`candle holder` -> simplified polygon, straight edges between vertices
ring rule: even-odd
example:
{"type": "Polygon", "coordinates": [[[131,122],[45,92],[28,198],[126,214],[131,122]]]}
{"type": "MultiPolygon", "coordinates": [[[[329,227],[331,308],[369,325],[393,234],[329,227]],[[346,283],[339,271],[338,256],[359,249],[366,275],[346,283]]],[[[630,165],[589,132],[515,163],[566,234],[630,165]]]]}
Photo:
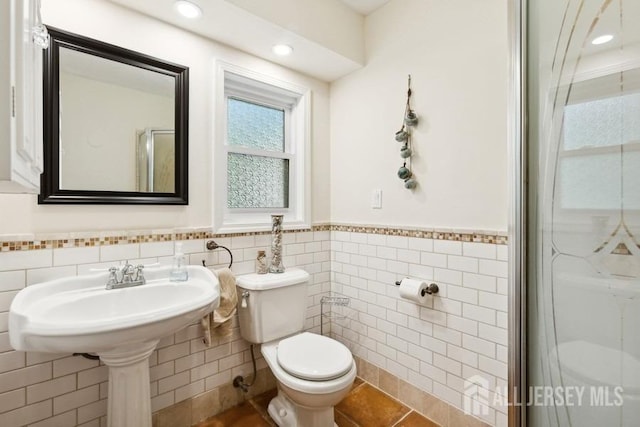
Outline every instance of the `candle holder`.
{"type": "Polygon", "coordinates": [[[272,221],[271,246],[271,261],[269,267],[269,273],[283,273],[285,270],[282,260],[282,238],[283,230],[282,226],[283,220],[283,215],[271,215],[272,221]]]}

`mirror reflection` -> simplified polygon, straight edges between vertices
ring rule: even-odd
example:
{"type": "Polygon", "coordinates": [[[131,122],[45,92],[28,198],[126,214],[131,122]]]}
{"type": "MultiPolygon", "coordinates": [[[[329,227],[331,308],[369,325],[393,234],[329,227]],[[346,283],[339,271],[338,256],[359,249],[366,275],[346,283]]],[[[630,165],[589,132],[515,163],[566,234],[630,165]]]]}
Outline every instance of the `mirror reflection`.
{"type": "Polygon", "coordinates": [[[174,165],[175,161],[174,148],[174,130],[149,129],[138,135],[137,168],[136,186],[138,191],[163,192],[174,192],[174,165]]]}
{"type": "MultiPolygon", "coordinates": [[[[155,187],[147,185],[149,181],[139,182],[140,168],[145,161],[161,160],[172,162],[159,167],[166,169],[173,169],[174,88],[175,82],[173,77],[66,48],[60,48],[59,57],[60,77],[60,189],[76,190],[127,191],[150,191],[173,192],[173,184],[155,187]],[[149,129],[166,129],[163,139],[163,156],[148,156],[146,150],[137,149],[138,135],[147,135],[149,129]]],[[[149,170],[156,169],[151,162],[149,170]]]]}

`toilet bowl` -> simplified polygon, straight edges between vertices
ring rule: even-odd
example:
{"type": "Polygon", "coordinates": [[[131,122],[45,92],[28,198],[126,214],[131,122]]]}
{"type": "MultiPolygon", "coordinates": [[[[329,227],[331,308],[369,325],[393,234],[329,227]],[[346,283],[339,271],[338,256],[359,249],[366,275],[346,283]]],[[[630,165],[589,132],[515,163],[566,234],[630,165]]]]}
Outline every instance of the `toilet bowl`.
{"type": "Polygon", "coordinates": [[[304,332],[279,341],[262,344],[262,353],[278,383],[279,395],[269,404],[269,413],[279,426],[334,426],[333,407],[349,392],[356,375],[356,365],[350,352],[344,345],[332,339],[312,333],[304,332]]]}
{"type": "Polygon", "coordinates": [[[550,353],[550,368],[558,383],[570,389],[578,389],[581,394],[581,404],[568,405],[561,409],[574,426],[597,426],[606,425],[635,426],[640,415],[640,361],[630,353],[618,349],[580,340],[559,343],[550,353]]]}
{"type": "Polygon", "coordinates": [[[310,332],[302,332],[307,308],[306,290],[309,276],[304,270],[290,269],[284,273],[254,274],[239,276],[237,282],[243,300],[239,309],[240,331],[244,339],[255,344],[262,344],[261,351],[278,384],[278,394],[269,404],[269,413],[279,427],[331,427],[335,426],[333,408],[349,391],[356,377],[356,364],[348,348],[336,340],[310,332]]]}

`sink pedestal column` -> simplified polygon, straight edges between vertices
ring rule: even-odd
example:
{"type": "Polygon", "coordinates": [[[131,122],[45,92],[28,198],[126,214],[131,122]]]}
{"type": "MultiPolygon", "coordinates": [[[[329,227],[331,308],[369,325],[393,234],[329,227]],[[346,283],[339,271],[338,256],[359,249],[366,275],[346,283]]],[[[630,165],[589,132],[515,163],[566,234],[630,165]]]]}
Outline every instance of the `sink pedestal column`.
{"type": "Polygon", "coordinates": [[[99,354],[100,358],[109,368],[107,426],[112,427],[152,427],[151,414],[149,367],[148,359],[158,343],[158,340],[146,343],[127,346],[99,354]]]}

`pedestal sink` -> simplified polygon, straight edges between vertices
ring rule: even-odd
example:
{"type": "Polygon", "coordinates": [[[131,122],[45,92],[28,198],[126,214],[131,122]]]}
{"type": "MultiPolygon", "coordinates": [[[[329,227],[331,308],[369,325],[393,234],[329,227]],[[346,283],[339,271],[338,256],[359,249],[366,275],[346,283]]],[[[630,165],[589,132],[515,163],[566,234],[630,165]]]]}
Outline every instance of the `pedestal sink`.
{"type": "Polygon", "coordinates": [[[188,266],[188,280],[183,282],[169,282],[170,266],[145,270],[146,284],[122,289],[106,289],[108,273],[63,278],[33,285],[21,290],[12,302],[9,315],[9,332],[11,345],[15,350],[63,353],[96,353],[109,369],[108,427],[151,427],[150,391],[148,358],[161,338],[172,334],[192,323],[219,305],[219,282],[212,272],[201,266],[188,266]]]}

